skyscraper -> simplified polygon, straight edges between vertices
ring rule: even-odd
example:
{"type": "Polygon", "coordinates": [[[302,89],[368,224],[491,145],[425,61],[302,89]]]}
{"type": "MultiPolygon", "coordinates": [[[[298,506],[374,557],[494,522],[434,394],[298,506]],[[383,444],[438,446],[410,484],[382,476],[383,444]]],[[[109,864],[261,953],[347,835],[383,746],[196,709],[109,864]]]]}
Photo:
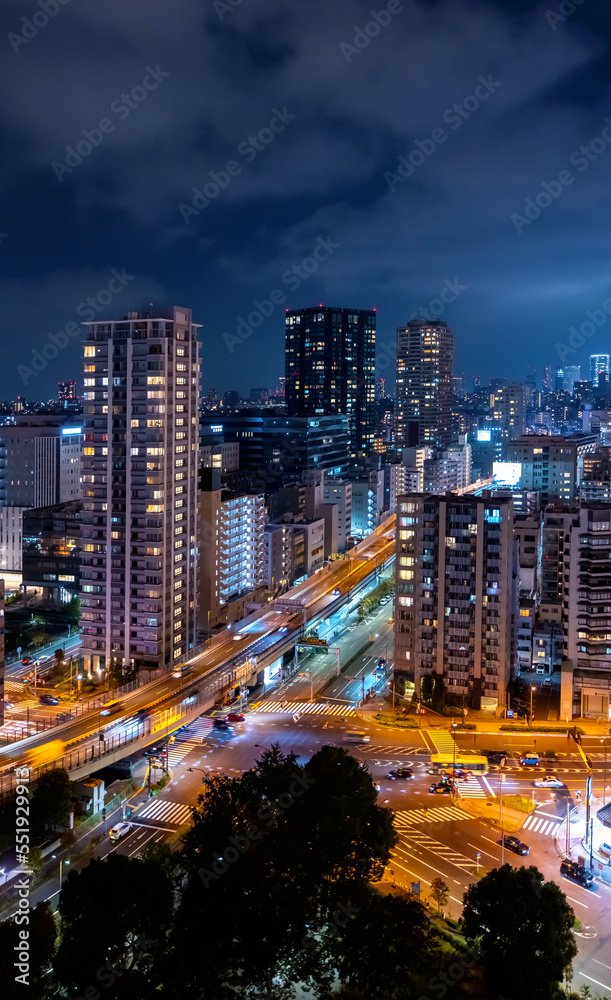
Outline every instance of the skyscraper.
{"type": "Polygon", "coordinates": [[[508,441],[523,434],[526,426],[527,398],[527,387],[522,383],[509,383],[498,386],[494,392],[493,419],[496,425],[501,427],[503,441],[508,441]]]}
{"type": "Polygon", "coordinates": [[[350,452],[353,457],[364,456],[373,450],[375,387],[375,347],[376,311],[319,306],[296,310],[288,310],[286,314],[285,393],[288,416],[307,416],[345,414],[350,418],[350,452]]]}
{"type": "Polygon", "coordinates": [[[78,399],[77,393],[77,384],[73,379],[68,381],[58,383],[58,398],[60,402],[75,401],[78,399]]]}
{"type": "Polygon", "coordinates": [[[452,369],[453,333],[444,321],[416,319],[397,329],[397,381],[396,396],[398,449],[427,446],[442,448],[451,442],[452,369]]]}
{"type": "Polygon", "coordinates": [[[596,354],[590,356],[590,380],[594,388],[597,388],[599,384],[599,374],[606,374],[607,383],[609,379],[610,361],[610,356],[607,354],[596,354]]]}
{"type": "Polygon", "coordinates": [[[141,311],[129,313],[124,320],[88,323],[84,352],[85,381],[84,410],[86,433],[83,464],[82,567],[82,647],[86,669],[104,669],[111,659],[145,668],[164,667],[182,659],[195,643],[197,474],[198,470],[198,411],[199,343],[189,308],[150,305],[141,311]]]}

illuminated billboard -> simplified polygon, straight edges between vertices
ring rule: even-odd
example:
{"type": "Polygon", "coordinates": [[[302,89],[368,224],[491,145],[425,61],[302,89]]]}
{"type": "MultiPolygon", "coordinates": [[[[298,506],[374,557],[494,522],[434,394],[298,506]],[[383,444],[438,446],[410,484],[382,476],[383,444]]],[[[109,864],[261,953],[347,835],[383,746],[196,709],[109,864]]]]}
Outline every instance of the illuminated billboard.
{"type": "Polygon", "coordinates": [[[513,487],[511,488],[519,487],[521,478],[521,463],[507,462],[493,462],[493,485],[513,487]]]}

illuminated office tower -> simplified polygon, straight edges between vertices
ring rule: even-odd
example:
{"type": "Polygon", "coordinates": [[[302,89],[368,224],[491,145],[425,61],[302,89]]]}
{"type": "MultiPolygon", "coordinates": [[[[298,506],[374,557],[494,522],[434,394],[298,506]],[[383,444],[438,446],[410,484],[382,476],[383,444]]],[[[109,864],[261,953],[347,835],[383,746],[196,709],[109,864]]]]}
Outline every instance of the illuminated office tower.
{"type": "Polygon", "coordinates": [[[375,351],[376,311],[319,306],[286,311],[285,358],[285,397],[288,417],[346,414],[350,421],[350,454],[352,458],[365,456],[373,450],[375,407],[375,351]]]}
{"type": "Polygon", "coordinates": [[[590,380],[594,388],[599,387],[599,376],[604,373],[607,383],[609,382],[610,356],[607,354],[596,354],[590,356],[590,380]]]}
{"type": "Polygon", "coordinates": [[[438,320],[412,320],[397,330],[397,378],[396,382],[397,444],[398,449],[429,446],[435,448],[447,447],[451,439],[452,372],[453,333],[446,323],[438,320]]]}
{"type": "Polygon", "coordinates": [[[111,659],[140,668],[158,669],[183,659],[195,644],[197,579],[196,572],[196,516],[197,508],[199,343],[189,308],[150,305],[141,311],[129,313],[124,320],[89,323],[84,346],[84,400],[85,438],[83,467],[81,644],[86,668],[102,671],[111,659]]]}

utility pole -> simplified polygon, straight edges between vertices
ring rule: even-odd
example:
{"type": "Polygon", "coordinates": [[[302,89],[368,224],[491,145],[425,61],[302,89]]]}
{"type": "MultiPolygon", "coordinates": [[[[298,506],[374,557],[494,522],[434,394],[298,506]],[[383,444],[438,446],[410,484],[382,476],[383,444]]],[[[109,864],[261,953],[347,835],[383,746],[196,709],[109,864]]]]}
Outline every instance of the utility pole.
{"type": "Polygon", "coordinates": [[[499,773],[499,785],[500,807],[500,814],[499,821],[501,829],[501,865],[504,865],[504,834],[502,814],[503,804],[503,784],[505,777],[504,773],[499,773]]]}

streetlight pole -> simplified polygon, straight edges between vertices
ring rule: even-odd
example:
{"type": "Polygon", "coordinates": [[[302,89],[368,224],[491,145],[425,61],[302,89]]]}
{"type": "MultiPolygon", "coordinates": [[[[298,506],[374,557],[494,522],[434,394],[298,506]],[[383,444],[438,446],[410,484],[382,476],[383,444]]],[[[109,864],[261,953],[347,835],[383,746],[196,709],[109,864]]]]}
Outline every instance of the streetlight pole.
{"type": "Polygon", "coordinates": [[[605,805],[606,799],[606,780],[607,758],[607,747],[606,742],[603,738],[599,741],[603,744],[604,750],[604,768],[603,791],[603,806],[605,805]]]}
{"type": "Polygon", "coordinates": [[[502,814],[503,804],[503,790],[502,788],[505,777],[503,773],[499,772],[499,787],[500,809],[499,822],[501,830],[501,865],[504,865],[504,834],[502,814]]]}
{"type": "Polygon", "coordinates": [[[530,692],[530,707],[529,724],[532,725],[533,707],[533,699],[534,685],[531,685],[530,692]]]}

